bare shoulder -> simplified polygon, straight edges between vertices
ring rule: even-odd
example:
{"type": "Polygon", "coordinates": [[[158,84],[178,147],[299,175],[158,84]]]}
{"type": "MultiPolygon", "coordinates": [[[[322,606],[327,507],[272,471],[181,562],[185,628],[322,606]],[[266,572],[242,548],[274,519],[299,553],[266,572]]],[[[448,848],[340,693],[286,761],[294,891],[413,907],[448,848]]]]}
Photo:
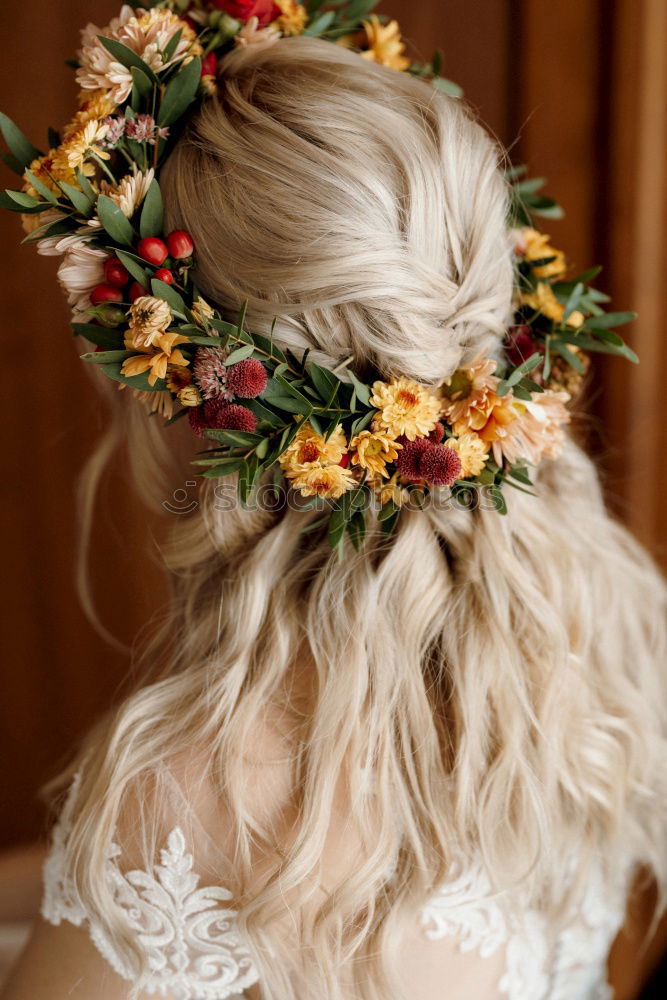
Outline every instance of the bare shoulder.
{"type": "MultiPolygon", "coordinates": [[[[65,923],[55,926],[38,919],[28,942],[0,996],[0,1000],[128,1000],[129,984],[115,973],[97,950],[84,929],[65,923]]],[[[146,1000],[141,994],[136,1000],[146,1000]]]]}

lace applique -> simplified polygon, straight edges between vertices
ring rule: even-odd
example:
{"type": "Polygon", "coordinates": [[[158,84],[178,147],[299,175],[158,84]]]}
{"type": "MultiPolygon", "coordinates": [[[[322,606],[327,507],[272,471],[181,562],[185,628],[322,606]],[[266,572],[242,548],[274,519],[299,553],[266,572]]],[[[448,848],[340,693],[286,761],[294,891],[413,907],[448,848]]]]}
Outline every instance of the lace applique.
{"type": "Polygon", "coordinates": [[[546,919],[537,911],[516,906],[518,917],[511,916],[495,895],[488,875],[479,867],[445,884],[421,910],[420,920],[428,939],[435,940],[448,936],[457,939],[461,952],[477,951],[484,959],[505,949],[505,972],[497,988],[511,1000],[611,1000],[612,995],[606,980],[606,962],[610,946],[624,919],[629,864],[614,885],[608,885],[599,867],[592,870],[590,881],[572,925],[558,935],[550,934],[546,919]]]}
{"type": "Polygon", "coordinates": [[[44,918],[55,925],[66,920],[79,926],[86,920],[91,938],[102,955],[120,976],[135,983],[138,988],[152,995],[172,996],[178,1000],[224,1000],[237,996],[259,979],[249,954],[235,930],[235,910],[226,906],[232,897],[228,889],[212,886],[199,887],[199,878],[193,870],[193,856],[187,852],[183,832],[177,827],[169,835],[166,848],[160,852],[161,860],[150,872],[136,870],[122,873],[116,862],[122,851],[116,844],[111,846],[107,862],[107,871],[116,905],[120,908],[145,953],[147,972],[140,976],[132,958],[117,951],[100,924],[87,918],[64,874],[64,845],[67,835],[73,794],[69,799],[54,832],[52,849],[44,869],[44,897],[41,911],[44,918]]]}
{"type": "Polygon", "coordinates": [[[548,984],[546,971],[548,956],[548,942],[543,920],[539,915],[531,912],[522,915],[519,929],[511,928],[507,914],[494,895],[490,881],[482,869],[477,868],[463,874],[442,886],[420,912],[420,921],[428,938],[434,941],[449,936],[457,938],[461,952],[478,951],[480,957],[488,958],[504,947],[506,958],[506,970],[498,988],[512,1000],[544,1000],[548,984]]]}

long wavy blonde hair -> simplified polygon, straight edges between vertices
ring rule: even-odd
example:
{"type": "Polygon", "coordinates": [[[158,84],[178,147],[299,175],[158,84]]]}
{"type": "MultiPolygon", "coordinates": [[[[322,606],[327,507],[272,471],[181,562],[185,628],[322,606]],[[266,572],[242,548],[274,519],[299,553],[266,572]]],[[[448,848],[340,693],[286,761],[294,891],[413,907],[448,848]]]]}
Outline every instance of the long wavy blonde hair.
{"type": "MultiPolygon", "coordinates": [[[[313,513],[222,509],[212,485],[201,489],[196,513],[178,518],[164,556],[174,585],[170,609],[148,653],[160,671],[96,729],[80,754],[85,763],[68,848],[69,862],[84,904],[118,942],[134,947],[115,916],[104,874],[104,852],[131,797],[146,864],[154,860],[166,797],[154,793],[178,750],[202,749],[201,777],[225,805],[220,862],[269,1000],[344,1000],[341,967],[350,968],[357,994],[366,1000],[399,996],[391,954],[405,920],[458,861],[482,860],[499,891],[516,887],[556,921],[572,888],[571,865],[575,848],[582,880],[594,856],[612,868],[631,858],[665,878],[665,699],[661,674],[665,648],[663,583],[644,551],[606,514],[594,465],[571,440],[561,458],[539,469],[536,498],[513,493],[509,513],[436,509],[404,513],[390,541],[373,527],[361,551],[333,557],[321,532],[303,533],[313,513]],[[287,731],[289,836],[281,840],[249,795],[248,769],[270,705],[295,721],[287,731]],[[355,858],[313,899],[343,774],[346,822],[361,846],[355,858]],[[309,688],[306,711],[289,704],[297,672],[309,688]],[[252,869],[261,854],[272,859],[259,883],[252,869]],[[286,909],[294,916],[290,936],[284,933],[286,909]]],[[[247,299],[249,328],[266,331],[277,315],[276,339],[331,366],[352,355],[358,372],[402,373],[436,386],[464,359],[499,348],[511,313],[512,257],[507,235],[507,193],[497,148],[464,107],[414,78],[367,62],[332,44],[298,37],[235,51],[223,64],[220,98],[208,102],[182,135],[161,177],[171,225],[191,231],[198,250],[197,280],[203,294],[233,317],[247,299]]],[[[139,484],[152,503],[174,490],[175,462],[192,441],[136,412],[122,393],[110,434],[127,440],[139,484]]]]}

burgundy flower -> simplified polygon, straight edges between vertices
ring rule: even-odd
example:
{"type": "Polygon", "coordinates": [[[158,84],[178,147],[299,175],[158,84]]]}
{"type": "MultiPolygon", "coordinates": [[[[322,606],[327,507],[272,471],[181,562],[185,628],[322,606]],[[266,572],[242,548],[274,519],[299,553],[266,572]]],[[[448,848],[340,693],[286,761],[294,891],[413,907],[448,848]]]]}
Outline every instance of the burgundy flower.
{"type": "Polygon", "coordinates": [[[227,389],[236,396],[243,398],[255,398],[263,392],[267,384],[267,372],[259,360],[250,358],[238,362],[228,367],[226,375],[227,389]]]}
{"type": "Polygon", "coordinates": [[[413,481],[418,481],[424,478],[420,470],[420,462],[421,458],[427,450],[433,447],[426,438],[419,438],[413,441],[406,441],[398,455],[395,463],[398,473],[402,478],[413,481]]]}
{"type": "Polygon", "coordinates": [[[259,27],[263,28],[280,16],[281,11],[272,0],[212,0],[213,5],[220,10],[239,20],[246,22],[252,17],[258,17],[259,27]]]}
{"type": "Polygon", "coordinates": [[[429,441],[434,444],[438,444],[442,442],[444,438],[445,431],[444,424],[439,421],[434,429],[428,436],[429,441]]]}
{"type": "Polygon", "coordinates": [[[505,353],[509,361],[513,367],[517,367],[539,350],[539,346],[532,334],[530,328],[525,324],[520,324],[510,328],[507,333],[505,344],[505,353]]]}
{"type": "Polygon", "coordinates": [[[419,470],[423,479],[433,486],[451,486],[461,473],[461,461],[456,451],[441,444],[430,445],[419,458],[419,470]]]}
{"type": "Polygon", "coordinates": [[[209,400],[201,405],[190,409],[188,415],[191,427],[198,436],[205,437],[203,430],[207,428],[237,430],[252,432],[256,429],[257,418],[250,410],[243,406],[236,404],[229,404],[219,398],[209,400]]]}

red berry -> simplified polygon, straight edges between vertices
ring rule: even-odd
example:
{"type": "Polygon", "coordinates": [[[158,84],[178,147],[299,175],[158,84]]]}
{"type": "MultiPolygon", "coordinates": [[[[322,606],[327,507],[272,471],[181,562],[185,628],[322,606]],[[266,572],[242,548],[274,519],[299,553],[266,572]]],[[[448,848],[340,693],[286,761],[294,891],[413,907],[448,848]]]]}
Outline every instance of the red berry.
{"type": "Polygon", "coordinates": [[[267,372],[259,360],[250,358],[238,362],[226,369],[226,387],[233,394],[242,398],[254,398],[258,396],[265,390],[267,383],[267,372]]]}
{"type": "Polygon", "coordinates": [[[134,302],[138,298],[147,294],[147,289],[143,286],[137,281],[134,281],[131,285],[129,291],[129,298],[130,302],[134,302]]]}
{"type": "Polygon", "coordinates": [[[136,248],[138,255],[148,262],[158,267],[163,264],[169,253],[167,246],[161,239],[153,237],[148,237],[140,240],[136,248]]]}
{"type": "Polygon", "coordinates": [[[422,477],[430,484],[436,486],[451,486],[461,473],[461,463],[458,453],[453,449],[441,444],[436,444],[429,447],[420,458],[419,467],[422,477]]]}
{"type": "Polygon", "coordinates": [[[90,294],[90,301],[95,306],[110,302],[119,302],[123,301],[123,295],[120,289],[114,285],[103,283],[94,287],[90,294]]]}
{"type": "Polygon", "coordinates": [[[154,274],[154,278],[160,280],[169,285],[173,284],[174,280],[173,275],[171,271],[165,268],[161,268],[156,270],[154,274]]]}
{"type": "Polygon", "coordinates": [[[168,254],[175,259],[185,259],[191,257],[194,251],[194,245],[191,237],[187,232],[177,230],[170,233],[167,237],[168,254]]]}
{"type": "Polygon", "coordinates": [[[117,258],[111,258],[104,262],[104,270],[106,279],[109,284],[119,287],[124,287],[129,280],[130,276],[127,270],[117,258]]]}
{"type": "Polygon", "coordinates": [[[207,55],[203,57],[201,64],[201,76],[215,76],[217,72],[217,58],[215,52],[211,51],[207,55]]]}

